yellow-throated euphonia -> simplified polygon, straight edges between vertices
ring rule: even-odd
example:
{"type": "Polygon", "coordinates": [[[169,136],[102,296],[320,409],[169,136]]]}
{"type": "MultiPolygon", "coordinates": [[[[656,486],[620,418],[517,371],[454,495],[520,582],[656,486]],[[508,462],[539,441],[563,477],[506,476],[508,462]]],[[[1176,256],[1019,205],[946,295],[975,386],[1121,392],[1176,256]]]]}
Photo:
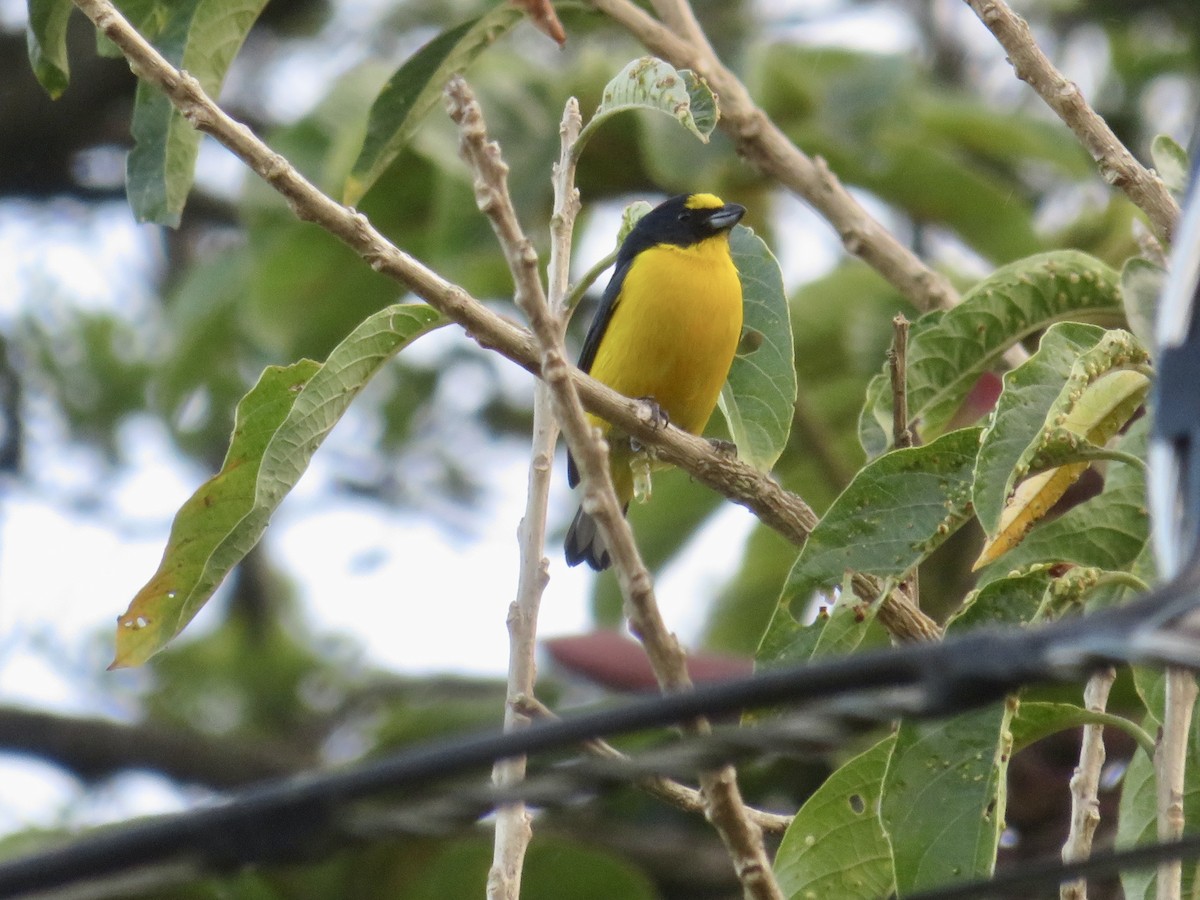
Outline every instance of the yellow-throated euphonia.
{"type": "MultiPolygon", "coordinates": [[[[640,218],[618,250],[614,272],[586,337],[578,367],[625,396],[652,399],[675,426],[694,434],[701,434],[713,412],[740,339],[743,317],[742,290],[729,248],[729,232],[744,214],[744,206],[726,203],[709,193],[674,196],[640,218]]],[[[597,571],[609,567],[611,559],[595,521],[580,507],[568,531],[564,550],[569,566],[585,561],[597,571]]],[[[618,497],[626,510],[634,492],[629,440],[611,440],[612,475],[618,497]]],[[[568,453],[568,481],[573,488],[580,480],[574,461],[568,453]]],[[[588,420],[612,438],[610,424],[591,415],[588,420]]]]}

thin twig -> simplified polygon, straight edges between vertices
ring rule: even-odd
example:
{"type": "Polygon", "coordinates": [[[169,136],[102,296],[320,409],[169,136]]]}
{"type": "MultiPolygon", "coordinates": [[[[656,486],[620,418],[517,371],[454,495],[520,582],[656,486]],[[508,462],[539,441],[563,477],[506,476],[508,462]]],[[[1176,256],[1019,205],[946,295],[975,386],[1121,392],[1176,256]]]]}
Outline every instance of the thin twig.
{"type": "MultiPolygon", "coordinates": [[[[518,529],[520,561],[517,595],[508,612],[509,653],[504,720],[504,730],[514,730],[528,726],[529,718],[515,707],[515,699],[535,689],[537,670],[535,657],[538,614],[543,593],[548,580],[548,564],[544,553],[548,503],[553,457],[558,431],[544,382],[537,380],[534,386],[533,434],[525,511],[518,529]]],[[[491,900],[518,900],[524,859],[532,834],[532,820],[523,802],[498,808],[495,818],[493,863],[487,877],[487,897],[491,900]]],[[[527,759],[519,757],[502,760],[493,767],[493,782],[500,788],[511,787],[524,778],[527,759]]]]}
{"type": "MultiPolygon", "coordinates": [[[[1094,834],[1100,821],[1098,793],[1101,775],[1106,756],[1103,738],[1103,724],[1086,724],[1083,729],[1079,763],[1070,781],[1071,801],[1071,815],[1069,833],[1062,851],[1062,858],[1065,864],[1090,858],[1094,834]]],[[[1109,694],[1116,677],[1115,669],[1110,667],[1092,675],[1084,690],[1084,705],[1090,712],[1105,713],[1109,694]]],[[[1087,894],[1086,878],[1062,884],[1060,888],[1060,900],[1086,900],[1087,894]]]]}
{"type": "Polygon", "coordinates": [[[1016,76],[1030,85],[1034,90],[1073,132],[1098,165],[1101,177],[1124,192],[1134,204],[1146,214],[1157,236],[1166,243],[1170,243],[1180,215],[1179,206],[1156,173],[1143,167],[1120,141],[1105,122],[1089,105],[1076,85],[1059,72],[1035,42],[1027,22],[1010,8],[1004,0],[965,0],[1005,50],[1016,76]]]}
{"type": "MultiPolygon", "coordinates": [[[[517,701],[534,695],[536,683],[536,625],[541,596],[548,579],[548,564],[544,554],[546,523],[554,450],[559,432],[547,383],[539,379],[534,386],[533,444],[526,509],[520,528],[521,567],[517,598],[509,613],[510,652],[505,715],[505,729],[523,727],[531,718],[517,701]]],[[[555,207],[551,227],[552,244],[548,269],[548,305],[562,328],[568,300],[571,241],[579,204],[570,154],[563,154],[554,170],[555,207]]],[[[516,900],[519,896],[523,863],[533,827],[524,804],[514,804],[497,811],[493,863],[488,879],[488,897],[497,900],[516,900]]],[[[504,761],[495,767],[493,779],[500,786],[509,786],[525,776],[525,758],[504,761]]],[[[560,126],[564,146],[577,134],[582,124],[577,101],[569,99],[560,126]]]]}
{"type": "MultiPolygon", "coordinates": [[[[1185,823],[1183,805],[1184,778],[1190,740],[1190,727],[1193,709],[1197,696],[1196,677],[1188,670],[1168,669],[1166,673],[1165,707],[1162,727],[1155,756],[1157,791],[1158,837],[1160,841],[1176,840],[1182,836],[1185,823]]],[[[1160,864],[1157,875],[1157,900],[1181,900],[1182,863],[1178,860],[1160,864]]]]}
{"type": "MultiPolygon", "coordinates": [[[[892,319],[893,335],[892,344],[887,353],[887,358],[893,401],[893,447],[898,448],[911,448],[914,444],[914,434],[909,425],[909,412],[907,392],[907,347],[910,323],[901,312],[892,319]]],[[[920,604],[919,569],[914,566],[900,582],[900,587],[914,607],[919,608],[920,604]]]]}
{"type": "Polygon", "coordinates": [[[906,373],[907,373],[907,343],[910,324],[903,314],[897,314],[893,319],[893,340],[887,356],[893,399],[893,445],[898,448],[912,447],[914,442],[909,422],[906,373]]]}
{"type": "Polygon", "coordinates": [[[957,302],[958,294],[946,278],[928,267],[858,203],[843,186],[822,158],[805,155],[758,107],[741,81],[721,62],[696,22],[688,4],[677,0],[656,4],[670,20],[668,27],[628,0],[590,0],[591,4],[633,34],[648,49],[677,67],[690,69],[704,78],[720,99],[719,127],[730,136],[742,157],[809,203],[836,229],[846,250],[874,268],[918,309],[949,308],[957,302]]]}
{"type": "MultiPolygon", "coordinates": [[[[450,113],[460,130],[460,151],[476,171],[475,192],[480,209],[488,215],[517,276],[516,303],[529,320],[542,352],[541,374],[551,392],[554,412],[582,475],[584,508],[595,518],[609,547],[631,629],[643,643],[659,684],[665,692],[691,689],[684,651],[660,615],[651,580],[613,487],[605,441],[588,423],[567,364],[559,321],[549,308],[536,271],[536,253],[520,229],[507,190],[507,166],[502,162],[498,145],[488,139],[482,113],[464,79],[455,76],[446,88],[450,113]]],[[[707,815],[727,848],[746,897],[758,900],[782,900],[783,896],[775,880],[763,842],[761,829],[748,815],[731,766],[700,775],[707,815]]],[[[707,734],[710,728],[706,720],[695,720],[689,730],[707,734]]]]}
{"type": "MultiPolygon", "coordinates": [[[[647,776],[637,780],[637,785],[645,791],[685,812],[703,815],[706,809],[701,792],[664,776],[647,776]]],[[[747,813],[765,832],[779,834],[786,830],[794,817],[773,813],[747,806],[747,813]]],[[[558,715],[534,696],[519,697],[515,705],[522,713],[532,718],[556,719],[558,715]]],[[[630,757],[602,739],[595,739],[582,743],[586,751],[599,758],[627,761],[630,757]]]]}

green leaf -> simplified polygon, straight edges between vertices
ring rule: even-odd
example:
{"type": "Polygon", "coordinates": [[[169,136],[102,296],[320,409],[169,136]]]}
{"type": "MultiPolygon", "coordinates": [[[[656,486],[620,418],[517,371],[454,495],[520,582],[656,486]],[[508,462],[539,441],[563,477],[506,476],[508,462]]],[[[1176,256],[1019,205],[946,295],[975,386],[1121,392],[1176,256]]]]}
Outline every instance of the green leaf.
{"type": "Polygon", "coordinates": [[[761,471],[770,471],[786,445],[794,413],[797,387],[789,309],[778,262],[763,241],[750,229],[737,226],[730,237],[731,249],[742,285],[744,301],[743,337],[720,397],[719,404],[740,457],[761,471]]]}
{"type": "Polygon", "coordinates": [[[1024,625],[1031,622],[1042,605],[1053,579],[1050,565],[1033,566],[1026,571],[1014,572],[971,591],[964,600],[962,605],[948,621],[947,627],[965,630],[987,627],[1024,625]]]}
{"type": "Polygon", "coordinates": [[[1090,464],[1085,459],[1029,475],[1031,471],[1044,468],[1075,450],[1104,445],[1126,423],[1142,403],[1151,384],[1147,375],[1138,369],[1148,364],[1148,355],[1129,332],[1061,322],[1047,331],[1037,353],[1017,369],[1005,374],[1003,390],[984,435],[976,469],[974,495],[977,514],[989,538],[976,566],[989,563],[1019,543],[1032,525],[1042,518],[1090,464]]]}
{"type": "Polygon", "coordinates": [[[896,740],[894,736],[889,736],[840,767],[805,802],[786,831],[776,855],[774,869],[780,887],[786,896],[795,898],[818,897],[871,900],[890,895],[894,887],[890,847],[879,818],[879,805],[884,777],[896,740]]]}
{"type": "MultiPolygon", "coordinates": [[[[127,193],[137,221],[177,226],[192,183],[201,136],[184,118],[160,90],[145,82],[138,82],[131,130],[136,143],[127,161],[127,193]]],[[[196,77],[208,95],[215,97],[236,54],[267,0],[183,0],[171,5],[160,30],[145,33],[159,51],[172,63],[196,77]]]]}
{"type": "Polygon", "coordinates": [[[788,603],[778,603],[756,650],[755,659],[758,666],[784,665],[806,662],[825,656],[846,655],[864,646],[886,645],[889,640],[876,618],[879,604],[862,600],[855,595],[846,577],[832,606],[822,606],[812,623],[803,625],[794,618],[788,603]]]}
{"type": "Polygon", "coordinates": [[[52,99],[58,99],[69,84],[69,64],[66,41],[67,24],[73,5],[69,0],[28,0],[27,48],[31,66],[38,81],[52,99]]]}
{"type": "Polygon", "coordinates": [[[446,84],[452,76],[463,73],[479,55],[515,26],[522,16],[520,8],[513,4],[501,3],[481,17],[467,21],[438,35],[415,52],[391,77],[379,93],[370,111],[363,146],[345,183],[342,201],[354,206],[374,184],[382,172],[392,163],[438,100],[446,84]]]}
{"type": "Polygon", "coordinates": [[[1130,257],[1121,270],[1121,290],[1122,302],[1129,327],[1144,347],[1155,347],[1154,330],[1158,301],[1166,276],[1166,269],[1142,257],[1130,257]]]}
{"type": "Polygon", "coordinates": [[[1149,758],[1154,758],[1155,740],[1147,731],[1124,717],[1109,713],[1092,711],[1073,704],[1057,702],[1022,702],[1011,725],[1014,753],[1041,739],[1068,729],[1090,724],[1116,728],[1125,732],[1134,739],[1149,758]]]}
{"type": "MultiPolygon", "coordinates": [[[[908,399],[911,418],[920,422],[920,434],[926,442],[941,432],[982,373],[990,369],[1010,346],[1057,321],[1102,316],[1115,319],[1121,314],[1117,274],[1105,264],[1078,251],[1057,251],[1023,259],[1003,267],[973,287],[953,309],[922,316],[910,331],[907,374],[908,399]]],[[[869,455],[878,455],[891,444],[892,421],[890,381],[886,368],[870,383],[859,425],[860,441],[869,455]]]]}
{"type": "Polygon", "coordinates": [[[838,585],[846,571],[856,571],[883,577],[899,577],[926,557],[971,516],[970,487],[980,428],[971,428],[949,433],[929,445],[892,451],[865,466],[829,509],[807,541],[785,585],[781,603],[788,605],[806,601],[816,592],[838,585]]]}
{"type": "Polygon", "coordinates": [[[233,436],[221,471],[198,489],[177,512],[160,567],[118,620],[115,667],[138,665],[144,662],[186,626],[233,568],[260,539],[275,509],[303,473],[312,455],[358,393],[385,362],[414,339],[443,324],[437,312],[424,305],[396,305],[372,315],[334,349],[323,366],[307,359],[287,367],[268,367],[257,384],[238,405],[233,436]]]}
{"type": "Polygon", "coordinates": [[[1151,156],[1154,166],[1167,188],[1176,195],[1183,195],[1186,190],[1189,170],[1189,163],[1186,150],[1172,138],[1165,134],[1159,134],[1153,140],[1151,147],[1151,156]]]}
{"type": "Polygon", "coordinates": [[[600,124],[612,116],[630,109],[648,109],[662,112],[674,118],[701,141],[707,143],[719,117],[717,98],[702,79],[690,70],[678,70],[662,60],[647,56],[631,61],[605,86],[601,104],[580,134],[574,150],[577,156],[600,124]]]}
{"type": "Polygon", "coordinates": [[[1003,703],[935,723],[902,722],[897,733],[895,749],[885,777],[881,810],[882,820],[893,849],[897,894],[902,897],[913,891],[988,877],[992,871],[1004,819],[1006,766],[1011,755],[1011,737],[1008,732],[1013,704],[1003,703]]]}

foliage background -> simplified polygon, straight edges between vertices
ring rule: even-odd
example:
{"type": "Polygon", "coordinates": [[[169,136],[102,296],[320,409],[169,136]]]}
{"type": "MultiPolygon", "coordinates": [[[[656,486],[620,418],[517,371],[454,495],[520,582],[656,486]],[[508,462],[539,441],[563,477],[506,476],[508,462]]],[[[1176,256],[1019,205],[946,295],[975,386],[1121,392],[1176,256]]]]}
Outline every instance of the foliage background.
{"type": "MultiPolygon", "coordinates": [[[[184,733],[219,756],[245,761],[240,778],[359,757],[405,741],[499,720],[501,688],[485,679],[399,676],[383,646],[439,645],[439,667],[475,669],[466,619],[490,617],[497,647],[511,592],[497,589],[503,557],[480,557],[478,535],[515,530],[531,379],[445,331],[392,363],[342,425],[277,525],[315,535],[289,552],[273,535],[245,562],[199,628],[137,675],[103,675],[109,630],[79,636],[80,623],[108,623],[151,570],[174,508],[223,456],[235,404],[264,365],[323,355],[367,314],[400,298],[391,284],[239,172],[218,147],[202,146],[199,181],[177,231],[130,227],[122,174],[134,80],[123,63],[95,56],[90,25],[72,17],[72,86],[51,104],[29,73],[20,9],[5,9],[0,44],[0,341],[0,468],[4,470],[0,684],[12,701],[101,716],[150,733],[184,733]],[[446,588],[453,570],[486,571],[487,582],[446,588]],[[98,532],[103,550],[90,559],[75,546],[98,532]],[[453,548],[430,564],[426,547],[453,548]]],[[[963,286],[1000,265],[1043,250],[1076,247],[1116,267],[1137,251],[1131,204],[1102,185],[1088,156],[1005,65],[1002,52],[965,7],[953,2],[866,4],[832,1],[820,4],[697,3],[719,52],[798,146],[820,156],[895,233],[963,286]]],[[[585,205],[578,271],[606,252],[625,200],[703,188],[748,205],[753,225],[780,257],[790,294],[802,398],[778,477],[822,512],[863,462],[855,423],[868,380],[879,370],[902,299],[863,264],[848,259],[814,216],[740,162],[720,134],[705,148],[664,119],[628,116],[607,125],[589,148],[579,179],[585,205]]],[[[334,196],[355,160],[370,102],[395,66],[433,34],[480,11],[476,2],[360,4],[296,0],[269,4],[233,67],[222,102],[334,196]]],[[[1041,43],[1142,160],[1157,132],[1185,142],[1197,101],[1200,25],[1185,0],[1123,5],[1083,1],[1025,4],[1041,43]]],[[[656,478],[654,502],[632,514],[647,559],[658,570],[685,559],[660,587],[670,622],[691,616],[696,646],[745,656],[756,648],[796,552],[677,473],[656,478]],[[707,521],[706,543],[682,557],[707,521]]],[[[570,94],[592,110],[607,79],[642,49],[594,13],[564,6],[564,51],[523,24],[480,59],[470,75],[512,169],[512,189],[524,222],[543,250],[559,112],[570,94]]],[[[455,153],[453,128],[435,111],[362,207],[398,245],[511,316],[509,276],[455,153]]],[[[691,896],[730,889],[720,854],[647,854],[659,839],[708,849],[714,839],[696,822],[627,797],[553,821],[531,867],[526,896],[538,896],[537,877],[555,886],[554,860],[577,872],[586,853],[606,896],[691,896]],[[612,846],[584,850],[573,837],[610,834],[612,846]]],[[[187,776],[180,761],[136,765],[159,774],[129,777],[129,760],[86,759],[77,738],[57,754],[76,781],[33,767],[54,786],[10,808],[11,842],[29,841],[25,827],[71,827],[165,804],[223,785],[212,770],[187,776]]],[[[445,880],[487,867],[462,864],[486,844],[469,841],[367,849],[302,873],[291,869],[229,880],[220,890],[325,896],[392,882],[400,896],[457,896],[445,880]]],[[[936,557],[921,578],[925,601],[962,596],[971,554],[958,545],[936,557]]],[[[750,772],[750,782],[799,802],[818,773],[790,769],[750,772]]],[[[614,625],[619,607],[612,580],[597,579],[587,619],[614,625]]],[[[1026,814],[1014,798],[1010,823],[1035,848],[1056,811],[1026,814]]],[[[550,607],[592,589],[554,560],[550,607]]],[[[572,504],[558,497],[560,523],[572,504]]]]}

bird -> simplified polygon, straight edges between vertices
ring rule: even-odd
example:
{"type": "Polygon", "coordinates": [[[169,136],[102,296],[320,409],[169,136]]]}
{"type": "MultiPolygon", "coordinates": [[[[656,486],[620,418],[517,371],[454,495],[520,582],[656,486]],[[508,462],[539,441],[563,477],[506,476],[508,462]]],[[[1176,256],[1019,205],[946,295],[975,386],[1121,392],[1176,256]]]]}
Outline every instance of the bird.
{"type": "MultiPolygon", "coordinates": [[[[586,336],[578,363],[580,369],[621,394],[650,402],[663,419],[692,434],[702,434],[714,410],[741,337],[743,317],[742,285],[730,251],[729,234],[745,213],[745,206],[725,202],[710,192],[673,196],[644,215],[629,232],[617,252],[614,270],[586,336]]],[[[611,566],[611,554],[593,517],[580,506],[568,530],[564,547],[568,566],[585,562],[598,572],[611,566]]],[[[609,438],[612,478],[624,512],[634,494],[634,480],[630,465],[634,450],[626,436],[614,433],[610,424],[589,413],[589,422],[609,438]]],[[[568,451],[568,483],[573,489],[581,480],[574,459],[568,451]]]]}

